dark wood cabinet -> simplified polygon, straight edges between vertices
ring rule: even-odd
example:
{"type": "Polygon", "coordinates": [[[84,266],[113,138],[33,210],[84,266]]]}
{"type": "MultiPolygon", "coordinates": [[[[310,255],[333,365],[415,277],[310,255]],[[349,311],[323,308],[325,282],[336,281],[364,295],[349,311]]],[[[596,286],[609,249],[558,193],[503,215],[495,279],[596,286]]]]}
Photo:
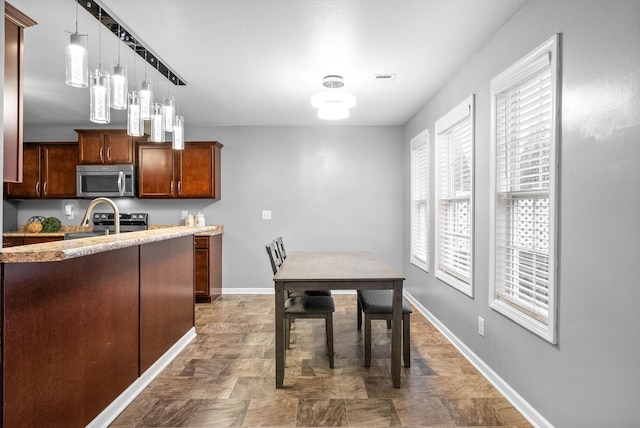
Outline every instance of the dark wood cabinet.
{"type": "Polygon", "coordinates": [[[221,199],[220,156],[223,145],[217,142],[186,142],[184,150],[173,150],[170,143],[138,143],[137,148],[138,182],[138,198],[208,198],[221,199]]]}
{"type": "Polygon", "coordinates": [[[76,173],[77,143],[26,143],[24,147],[24,167],[22,183],[7,183],[5,189],[5,198],[10,199],[29,199],[46,198],[53,199],[76,198],[76,173]]]}
{"type": "Polygon", "coordinates": [[[222,287],[222,234],[211,236],[195,236],[194,258],[195,284],[195,299],[196,303],[209,303],[217,298],[221,295],[222,287]]]}
{"type": "Polygon", "coordinates": [[[24,28],[36,25],[36,22],[32,20],[10,4],[5,3],[5,38],[4,61],[4,75],[3,132],[4,138],[3,181],[17,183],[23,181],[23,50],[24,28]]]}
{"type": "Polygon", "coordinates": [[[64,236],[39,236],[34,233],[33,236],[4,236],[2,244],[3,248],[13,247],[17,246],[35,244],[64,240],[64,236]]]}
{"type": "Polygon", "coordinates": [[[148,139],[145,137],[132,137],[127,134],[126,129],[112,129],[106,130],[93,129],[89,130],[75,130],[78,134],[78,164],[134,164],[134,158],[135,142],[148,139]]]}

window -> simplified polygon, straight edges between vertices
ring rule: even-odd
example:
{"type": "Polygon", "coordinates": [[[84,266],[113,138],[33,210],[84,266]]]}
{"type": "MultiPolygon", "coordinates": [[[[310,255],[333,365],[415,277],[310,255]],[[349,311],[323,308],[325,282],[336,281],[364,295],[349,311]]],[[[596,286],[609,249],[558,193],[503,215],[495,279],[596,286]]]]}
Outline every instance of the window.
{"type": "Polygon", "coordinates": [[[456,288],[469,296],[473,296],[472,276],[472,267],[473,205],[472,201],[473,187],[473,163],[474,131],[473,120],[474,99],[472,95],[437,121],[435,125],[436,143],[436,247],[435,251],[436,277],[456,288]]]}
{"type": "Polygon", "coordinates": [[[557,176],[559,141],[558,111],[560,93],[558,39],[556,35],[491,81],[492,111],[491,152],[491,212],[490,285],[489,302],[491,307],[509,317],[552,343],[556,343],[555,313],[556,309],[556,298],[557,176]]]}
{"type": "Polygon", "coordinates": [[[411,140],[411,249],[410,262],[428,272],[429,267],[428,256],[428,236],[429,216],[428,212],[429,208],[428,204],[429,184],[429,158],[428,131],[426,130],[411,140]]]}

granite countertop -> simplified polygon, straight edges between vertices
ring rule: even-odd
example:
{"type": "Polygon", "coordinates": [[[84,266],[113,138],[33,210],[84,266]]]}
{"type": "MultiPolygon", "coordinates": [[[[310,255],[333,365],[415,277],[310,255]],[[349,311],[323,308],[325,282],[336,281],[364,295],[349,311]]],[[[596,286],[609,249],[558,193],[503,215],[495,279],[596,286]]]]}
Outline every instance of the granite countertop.
{"type": "MultiPolygon", "coordinates": [[[[0,262],[5,263],[54,262],[128,247],[191,235],[202,236],[211,236],[223,233],[224,228],[221,224],[201,227],[179,226],[172,226],[152,227],[148,230],[68,240],[4,248],[0,254],[0,262]]],[[[34,236],[36,233],[20,232],[8,232],[3,236],[34,236]]],[[[38,233],[39,236],[59,236],[70,231],[61,231],[54,234],[50,233],[38,233]]]]}

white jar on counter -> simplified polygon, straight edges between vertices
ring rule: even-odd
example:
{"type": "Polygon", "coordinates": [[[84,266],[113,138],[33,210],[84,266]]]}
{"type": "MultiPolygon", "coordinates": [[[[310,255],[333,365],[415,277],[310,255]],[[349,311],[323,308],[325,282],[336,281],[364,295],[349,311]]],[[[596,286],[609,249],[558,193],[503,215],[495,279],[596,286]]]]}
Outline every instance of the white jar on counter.
{"type": "Polygon", "coordinates": [[[200,227],[204,227],[206,223],[204,214],[200,212],[199,212],[195,218],[195,226],[200,227]]]}
{"type": "Polygon", "coordinates": [[[188,214],[185,220],[185,226],[194,226],[194,217],[192,214],[188,214]]]}

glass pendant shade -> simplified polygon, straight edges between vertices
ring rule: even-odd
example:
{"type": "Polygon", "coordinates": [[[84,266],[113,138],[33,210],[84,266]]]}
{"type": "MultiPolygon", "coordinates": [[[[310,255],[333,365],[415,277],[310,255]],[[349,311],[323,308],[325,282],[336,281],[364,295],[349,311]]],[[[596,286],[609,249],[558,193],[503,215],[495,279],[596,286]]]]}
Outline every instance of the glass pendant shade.
{"type": "Polygon", "coordinates": [[[116,64],[113,68],[113,73],[111,77],[111,108],[118,110],[123,110],[127,109],[128,84],[126,67],[116,64]]]}
{"type": "Polygon", "coordinates": [[[172,144],[172,148],[176,150],[184,150],[184,116],[175,116],[175,122],[173,128],[172,144]]]}
{"type": "Polygon", "coordinates": [[[88,87],[88,55],[86,46],[87,44],[87,36],[74,33],[70,37],[70,42],[66,49],[66,74],[65,83],[70,86],[84,88],[88,87]]]}
{"type": "Polygon", "coordinates": [[[91,71],[90,80],[90,121],[97,123],[110,123],[110,74],[103,70],[96,69],[91,71]]]}
{"type": "Polygon", "coordinates": [[[154,142],[160,142],[164,141],[165,133],[163,125],[163,120],[161,107],[159,103],[154,103],[152,108],[151,123],[151,131],[150,140],[154,142]]]}
{"type": "Polygon", "coordinates": [[[137,137],[144,135],[144,123],[140,115],[140,102],[139,95],[137,91],[131,91],[129,94],[129,101],[127,119],[127,131],[128,135],[137,137]]]}
{"type": "Polygon", "coordinates": [[[162,107],[162,118],[164,131],[169,132],[173,132],[173,128],[175,116],[176,108],[175,98],[172,96],[168,96],[163,99],[162,107]]]}
{"type": "Polygon", "coordinates": [[[140,84],[140,88],[139,92],[141,113],[141,118],[144,120],[150,120],[152,112],[152,102],[153,98],[151,81],[144,80],[140,84]]]}

